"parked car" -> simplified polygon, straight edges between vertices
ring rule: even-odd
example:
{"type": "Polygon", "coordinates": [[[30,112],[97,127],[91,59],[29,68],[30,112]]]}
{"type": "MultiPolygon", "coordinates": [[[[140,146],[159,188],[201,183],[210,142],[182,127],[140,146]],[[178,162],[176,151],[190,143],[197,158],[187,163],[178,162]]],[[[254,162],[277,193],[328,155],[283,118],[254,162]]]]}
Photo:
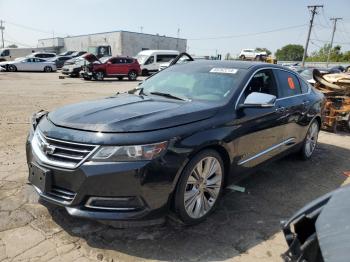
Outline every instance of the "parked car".
{"type": "Polygon", "coordinates": [[[76,51],[67,51],[63,52],[57,55],[60,56],[70,56],[74,53],[76,53],[76,51]]]}
{"type": "Polygon", "coordinates": [[[260,58],[268,56],[266,55],[268,54],[264,51],[257,51],[254,49],[244,49],[240,51],[239,58],[243,60],[247,59],[254,60],[263,60],[260,58]]]}
{"type": "Polygon", "coordinates": [[[350,197],[350,186],[347,185],[320,197],[306,205],[297,212],[289,219],[283,223],[283,230],[289,249],[283,256],[285,262],[296,262],[303,261],[312,262],[335,261],[349,261],[350,237],[350,230],[349,223],[350,211],[348,202],[350,197]]]}
{"type": "Polygon", "coordinates": [[[105,59],[106,60],[98,59],[95,55],[90,54],[84,58],[90,62],[90,65],[84,66],[83,70],[81,74],[85,80],[89,80],[93,79],[102,81],[105,78],[117,77],[121,81],[124,77],[128,77],[128,79],[133,81],[137,79],[141,72],[140,66],[136,59],[129,57],[113,57],[105,59]]]}
{"type": "Polygon", "coordinates": [[[321,74],[334,73],[339,73],[340,71],[336,69],[319,68],[313,67],[301,67],[295,70],[295,71],[299,73],[303,78],[311,84],[313,85],[315,84],[315,80],[313,77],[313,73],[314,69],[315,69],[319,70],[321,74]]]}
{"type": "Polygon", "coordinates": [[[17,71],[35,71],[52,72],[57,70],[55,63],[56,62],[53,62],[38,58],[32,58],[22,58],[14,61],[10,61],[0,62],[0,66],[6,69],[6,71],[14,72],[17,71]]]}
{"type": "Polygon", "coordinates": [[[298,152],[303,159],[310,159],[316,146],[321,119],[321,110],[324,97],[296,73],[277,65],[236,61],[208,61],[202,60],[172,66],[150,77],[129,93],[119,94],[103,99],[65,106],[49,113],[42,111],[34,114],[26,146],[29,171],[29,180],[42,199],[65,207],[70,215],[101,220],[136,221],[144,220],[148,223],[164,216],[172,209],[185,224],[198,223],[207,217],[215,208],[225,185],[230,184],[235,177],[252,170],[269,160],[278,158],[292,152],[298,152]]]}
{"type": "Polygon", "coordinates": [[[29,58],[30,57],[40,58],[45,59],[51,59],[57,56],[56,55],[55,53],[41,52],[37,52],[33,53],[29,55],[25,56],[29,58]]]}
{"type": "Polygon", "coordinates": [[[84,55],[67,60],[62,68],[62,74],[71,76],[72,77],[78,77],[84,66],[85,66],[90,63],[89,62],[89,61],[84,58],[91,56],[89,55],[91,54],[84,54],[84,55]]]}
{"type": "Polygon", "coordinates": [[[145,76],[149,75],[158,71],[159,71],[160,65],[161,64],[165,63],[170,61],[179,55],[179,52],[174,50],[146,50],[139,52],[136,58],[141,67],[141,74],[145,76]]]}
{"type": "Polygon", "coordinates": [[[77,51],[73,53],[69,56],[71,56],[73,58],[81,56],[87,53],[86,51],[77,51]]]}
{"type": "Polygon", "coordinates": [[[67,56],[58,56],[56,57],[52,58],[54,59],[48,59],[48,61],[56,62],[55,63],[57,68],[62,68],[64,64],[66,61],[71,59],[73,57],[67,56]]]}

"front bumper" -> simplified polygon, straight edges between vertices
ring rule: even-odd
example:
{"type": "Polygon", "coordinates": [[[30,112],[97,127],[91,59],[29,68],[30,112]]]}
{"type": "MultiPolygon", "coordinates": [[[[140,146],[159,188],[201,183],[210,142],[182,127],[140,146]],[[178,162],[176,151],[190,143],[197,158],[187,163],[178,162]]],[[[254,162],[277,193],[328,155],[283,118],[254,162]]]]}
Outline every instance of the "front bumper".
{"type": "Polygon", "coordinates": [[[95,162],[87,161],[76,168],[72,169],[51,166],[44,163],[34,154],[30,142],[32,136],[29,136],[26,144],[27,160],[29,171],[29,182],[33,166],[48,171],[50,179],[50,185],[42,191],[38,186],[33,185],[35,189],[42,199],[65,208],[70,215],[78,217],[99,220],[140,221],[149,221],[156,220],[163,217],[168,213],[171,194],[174,187],[174,181],[177,176],[178,166],[174,167],[174,163],[170,164],[164,159],[149,161],[110,163],[95,162]],[[108,206],[102,204],[104,199],[110,200],[108,206]]]}

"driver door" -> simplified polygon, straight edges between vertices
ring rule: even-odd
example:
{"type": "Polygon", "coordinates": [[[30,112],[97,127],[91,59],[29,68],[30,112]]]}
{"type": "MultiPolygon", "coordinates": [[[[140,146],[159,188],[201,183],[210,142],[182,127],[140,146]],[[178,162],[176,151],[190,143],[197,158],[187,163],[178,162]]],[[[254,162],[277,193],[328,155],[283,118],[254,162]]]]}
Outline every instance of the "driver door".
{"type": "MultiPolygon", "coordinates": [[[[236,111],[235,129],[232,135],[237,136],[232,149],[236,151],[237,160],[236,163],[236,168],[242,169],[254,167],[275,156],[280,153],[283,146],[284,137],[285,113],[283,109],[279,106],[279,101],[277,100],[273,107],[257,107],[237,108],[236,111]]],[[[254,92],[268,94],[276,96],[278,98],[278,90],[275,78],[271,69],[264,69],[257,72],[248,83],[237,105],[243,104],[248,95],[254,92]]]]}

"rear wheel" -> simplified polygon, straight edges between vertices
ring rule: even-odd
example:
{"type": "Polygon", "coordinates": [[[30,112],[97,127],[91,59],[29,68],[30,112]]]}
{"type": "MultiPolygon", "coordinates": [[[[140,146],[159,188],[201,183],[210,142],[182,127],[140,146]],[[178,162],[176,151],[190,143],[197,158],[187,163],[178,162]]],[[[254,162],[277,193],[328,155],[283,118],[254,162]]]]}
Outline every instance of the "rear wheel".
{"type": "Polygon", "coordinates": [[[241,55],[240,58],[241,60],[245,60],[245,56],[243,55],[241,55]]]}
{"type": "Polygon", "coordinates": [[[176,190],[175,199],[175,208],[178,215],[185,224],[194,224],[203,221],[214,209],[222,192],[224,177],[224,167],[223,162],[219,154],[213,150],[205,150],[194,157],[188,164],[182,173],[176,190]]]}
{"type": "Polygon", "coordinates": [[[95,80],[101,81],[104,80],[104,72],[100,71],[98,72],[96,72],[94,76],[95,80]]]}
{"type": "Polygon", "coordinates": [[[131,70],[128,74],[128,79],[131,81],[135,81],[137,78],[137,73],[136,72],[132,70],[132,72],[131,70]]]}
{"type": "Polygon", "coordinates": [[[7,71],[14,72],[18,71],[17,70],[17,67],[14,65],[8,65],[7,67],[7,71]]]}
{"type": "Polygon", "coordinates": [[[44,67],[44,72],[52,72],[53,71],[52,68],[53,67],[47,66],[44,67]]]}
{"type": "Polygon", "coordinates": [[[309,127],[308,131],[306,136],[300,153],[301,153],[301,157],[305,160],[306,160],[310,159],[316,147],[317,143],[318,136],[319,132],[319,125],[317,121],[315,120],[314,120],[309,127]]]}

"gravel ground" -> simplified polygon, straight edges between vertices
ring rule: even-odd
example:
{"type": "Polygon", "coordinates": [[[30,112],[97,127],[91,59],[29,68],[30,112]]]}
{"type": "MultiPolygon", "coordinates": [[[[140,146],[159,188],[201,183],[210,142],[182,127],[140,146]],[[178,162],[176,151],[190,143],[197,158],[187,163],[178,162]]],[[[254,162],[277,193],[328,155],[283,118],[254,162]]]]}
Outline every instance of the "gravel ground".
{"type": "Polygon", "coordinates": [[[119,229],[91,221],[75,219],[67,215],[64,209],[38,204],[38,199],[31,186],[27,185],[27,171],[24,146],[31,114],[40,109],[51,110],[64,104],[102,97],[133,88],[138,83],[125,81],[86,82],[79,79],[58,79],[58,73],[1,73],[0,74],[0,254],[0,261],[142,261],[146,260],[199,261],[281,261],[280,255],[287,249],[279,224],[280,220],[287,218],[309,201],[350,181],[342,172],[350,170],[350,135],[346,133],[336,134],[321,132],[318,146],[313,158],[305,163],[294,156],[290,156],[269,165],[241,181],[238,185],[246,187],[246,193],[235,192],[227,190],[216,212],[206,221],[197,226],[185,227],[169,221],[165,225],[143,228],[119,229]]]}

